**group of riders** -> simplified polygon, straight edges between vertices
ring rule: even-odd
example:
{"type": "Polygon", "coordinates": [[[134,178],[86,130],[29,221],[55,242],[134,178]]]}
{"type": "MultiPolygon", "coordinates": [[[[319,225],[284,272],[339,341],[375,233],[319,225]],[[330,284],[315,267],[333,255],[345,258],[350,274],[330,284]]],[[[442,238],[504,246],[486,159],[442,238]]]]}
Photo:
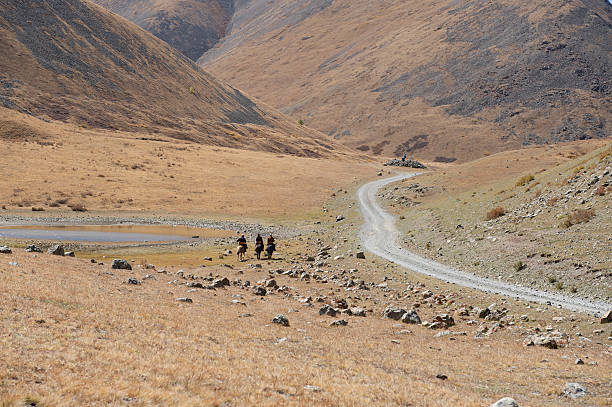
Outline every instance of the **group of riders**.
{"type": "MultiPolygon", "coordinates": [[[[271,234],[268,236],[266,246],[264,247],[263,239],[259,233],[255,240],[255,252],[258,260],[261,256],[261,253],[265,250],[268,259],[271,259],[273,253],[276,249],[275,239],[271,234]]],[[[237,251],[238,260],[242,260],[247,249],[247,241],[243,233],[237,241],[239,245],[237,251]]]]}

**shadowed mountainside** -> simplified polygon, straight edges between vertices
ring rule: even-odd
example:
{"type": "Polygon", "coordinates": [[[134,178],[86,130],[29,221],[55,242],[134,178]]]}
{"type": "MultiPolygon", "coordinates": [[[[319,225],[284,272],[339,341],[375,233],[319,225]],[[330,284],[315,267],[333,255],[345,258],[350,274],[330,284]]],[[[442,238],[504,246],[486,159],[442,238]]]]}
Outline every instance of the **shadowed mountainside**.
{"type": "Polygon", "coordinates": [[[167,44],[129,22],[90,2],[77,0],[53,0],[35,1],[0,0],[0,105],[43,119],[70,122],[86,127],[160,134],[207,144],[293,154],[313,157],[330,154],[333,147],[326,137],[317,132],[295,123],[269,107],[256,103],[239,91],[218,81],[167,44]]]}
{"type": "Polygon", "coordinates": [[[92,0],[96,3],[113,12],[118,14],[135,23],[171,45],[193,60],[197,60],[200,56],[219,41],[224,36],[227,25],[233,12],[233,0],[181,0],[177,1],[165,0],[92,0]]]}
{"type": "Polygon", "coordinates": [[[603,0],[557,0],[535,3],[522,0],[503,0],[498,2],[449,0],[442,2],[423,0],[408,3],[397,0],[311,0],[299,3],[286,0],[236,2],[234,15],[225,38],[198,61],[208,70],[311,126],[353,147],[376,154],[407,154],[443,162],[476,158],[486,154],[527,145],[606,137],[611,133],[612,124],[610,65],[612,61],[612,6],[603,0]]]}

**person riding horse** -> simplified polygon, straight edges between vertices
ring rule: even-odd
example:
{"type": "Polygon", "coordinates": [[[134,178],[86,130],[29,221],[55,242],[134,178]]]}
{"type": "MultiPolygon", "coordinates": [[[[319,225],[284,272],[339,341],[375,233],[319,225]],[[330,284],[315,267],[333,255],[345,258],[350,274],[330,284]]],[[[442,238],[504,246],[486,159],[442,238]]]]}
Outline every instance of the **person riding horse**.
{"type": "Polygon", "coordinates": [[[272,254],[276,249],[275,241],[274,237],[270,234],[267,240],[266,252],[268,256],[268,259],[271,259],[272,255],[272,254]]]}
{"type": "Polygon", "coordinates": [[[237,256],[240,261],[243,257],[246,252],[247,246],[247,242],[245,237],[243,233],[240,238],[237,239],[237,243],[239,244],[237,251],[237,256]]]}
{"type": "Polygon", "coordinates": [[[260,258],[261,253],[264,249],[263,239],[260,234],[258,234],[255,240],[255,250],[258,261],[260,258]]]}

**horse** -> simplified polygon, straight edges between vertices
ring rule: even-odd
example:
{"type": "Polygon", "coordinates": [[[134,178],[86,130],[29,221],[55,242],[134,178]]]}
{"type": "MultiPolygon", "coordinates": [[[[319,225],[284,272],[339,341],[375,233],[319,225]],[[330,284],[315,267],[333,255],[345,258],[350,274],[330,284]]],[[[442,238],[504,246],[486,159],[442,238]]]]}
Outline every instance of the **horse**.
{"type": "Polygon", "coordinates": [[[266,247],[266,251],[268,260],[270,260],[272,257],[273,252],[275,251],[276,247],[274,243],[269,243],[266,247]]]}
{"type": "Polygon", "coordinates": [[[243,261],[244,257],[245,254],[247,249],[247,245],[245,244],[240,244],[237,249],[236,254],[237,252],[237,257],[239,261],[243,261]]]}
{"type": "Polygon", "coordinates": [[[261,253],[262,252],[264,251],[264,247],[263,243],[257,243],[255,247],[255,250],[258,261],[260,259],[261,253]]]}

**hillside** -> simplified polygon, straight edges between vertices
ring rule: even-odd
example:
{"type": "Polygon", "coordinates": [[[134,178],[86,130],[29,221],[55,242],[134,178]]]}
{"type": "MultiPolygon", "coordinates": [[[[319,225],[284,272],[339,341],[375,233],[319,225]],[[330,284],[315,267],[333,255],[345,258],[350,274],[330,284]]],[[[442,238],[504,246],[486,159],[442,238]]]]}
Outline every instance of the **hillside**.
{"type": "Polygon", "coordinates": [[[124,19],[88,1],[74,0],[56,0],[34,1],[0,0],[0,105],[41,119],[74,123],[82,127],[143,133],[149,138],[153,135],[163,135],[211,145],[234,147],[314,157],[332,154],[332,144],[323,135],[291,121],[273,109],[254,101],[238,90],[218,81],[164,42],[124,19]]]}
{"type": "Polygon", "coordinates": [[[223,37],[233,9],[233,0],[182,0],[178,1],[162,0],[91,0],[105,8],[126,18],[165,41],[191,59],[196,60],[205,52],[213,46],[223,37]]]}
{"type": "Polygon", "coordinates": [[[350,146],[375,154],[399,155],[405,152],[412,156],[444,162],[469,160],[502,150],[508,150],[527,145],[605,137],[612,133],[610,66],[612,62],[612,7],[604,0],[557,0],[536,3],[523,0],[504,0],[497,2],[448,0],[441,2],[422,0],[411,2],[396,0],[310,0],[305,2],[252,0],[237,3],[227,36],[198,60],[207,70],[290,115],[350,146]]]}

